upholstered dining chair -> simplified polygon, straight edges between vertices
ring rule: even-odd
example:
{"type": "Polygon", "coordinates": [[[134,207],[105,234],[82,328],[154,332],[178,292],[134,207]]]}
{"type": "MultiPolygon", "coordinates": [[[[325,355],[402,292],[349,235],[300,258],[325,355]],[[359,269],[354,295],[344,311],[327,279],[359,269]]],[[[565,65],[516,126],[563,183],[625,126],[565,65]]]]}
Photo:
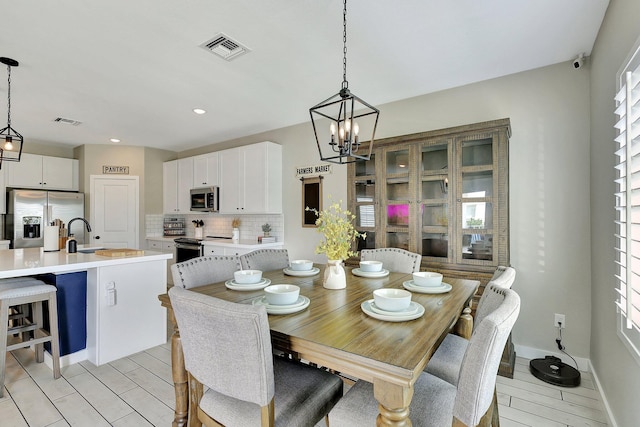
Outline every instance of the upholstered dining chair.
{"type": "MultiPolygon", "coordinates": [[[[491,422],[495,396],[494,392],[497,373],[503,348],[519,313],[520,299],[516,292],[510,289],[502,289],[492,286],[489,297],[490,303],[499,306],[482,320],[472,334],[461,368],[457,386],[432,375],[423,372],[414,385],[414,392],[410,407],[410,416],[413,426],[440,427],[449,425],[458,426],[488,426],[491,422]]],[[[332,427],[349,426],[375,426],[378,412],[378,404],[374,397],[372,384],[364,381],[358,381],[332,409],[329,418],[332,427]]]]}
{"type": "Polygon", "coordinates": [[[198,419],[206,426],[313,426],[325,417],[342,395],[342,380],[334,374],[302,364],[272,356],[272,348],[267,314],[265,307],[233,303],[173,286],[168,292],[180,331],[186,369],[189,373],[189,381],[197,381],[208,387],[197,407],[198,419]]]}
{"type": "Polygon", "coordinates": [[[384,268],[392,272],[409,273],[418,272],[420,268],[422,255],[397,248],[379,248],[377,249],[365,249],[361,250],[361,261],[381,261],[384,268]]]}
{"type": "MultiPolygon", "coordinates": [[[[455,334],[449,333],[432,356],[426,366],[425,371],[433,375],[437,376],[454,385],[458,383],[458,377],[463,359],[469,343],[468,340],[455,334]]],[[[496,305],[486,300],[492,294],[486,290],[491,287],[495,287],[505,289],[510,289],[514,282],[516,274],[516,270],[511,267],[498,267],[498,268],[491,281],[487,284],[478,304],[474,321],[474,329],[490,313],[496,309],[496,305]]]]}
{"type": "Polygon", "coordinates": [[[240,261],[243,269],[259,270],[264,271],[276,270],[289,267],[289,260],[288,251],[285,249],[259,249],[240,256],[240,261]]]}
{"type": "Polygon", "coordinates": [[[171,269],[174,286],[178,286],[187,289],[232,279],[235,271],[240,270],[240,262],[238,256],[202,256],[171,265],[171,269]]]}

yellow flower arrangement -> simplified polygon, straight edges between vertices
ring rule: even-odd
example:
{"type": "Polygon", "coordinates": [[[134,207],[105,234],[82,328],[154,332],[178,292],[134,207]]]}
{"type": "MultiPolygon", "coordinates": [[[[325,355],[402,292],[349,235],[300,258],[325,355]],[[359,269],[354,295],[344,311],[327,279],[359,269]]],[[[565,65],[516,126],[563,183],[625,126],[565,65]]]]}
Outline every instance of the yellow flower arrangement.
{"type": "Polygon", "coordinates": [[[353,221],[356,217],[350,211],[344,210],[340,207],[341,201],[338,203],[333,203],[326,209],[319,212],[315,209],[306,207],[305,210],[314,212],[317,217],[316,223],[318,232],[324,234],[324,240],[320,242],[316,249],[316,253],[325,253],[329,260],[344,260],[351,256],[355,256],[356,252],[351,251],[352,242],[357,238],[366,238],[366,233],[360,233],[356,231],[353,225],[353,221]]]}
{"type": "Polygon", "coordinates": [[[232,223],[232,228],[238,228],[240,225],[240,218],[233,218],[232,223]]]}

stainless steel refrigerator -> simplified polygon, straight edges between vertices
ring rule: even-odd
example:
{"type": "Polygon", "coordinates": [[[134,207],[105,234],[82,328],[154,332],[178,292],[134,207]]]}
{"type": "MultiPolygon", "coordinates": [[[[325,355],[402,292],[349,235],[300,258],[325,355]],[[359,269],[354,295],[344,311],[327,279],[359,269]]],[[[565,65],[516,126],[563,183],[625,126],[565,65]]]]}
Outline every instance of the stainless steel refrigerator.
{"type": "MultiPolygon", "coordinates": [[[[23,190],[13,189],[8,194],[8,208],[5,220],[5,238],[11,240],[11,248],[15,249],[19,248],[44,247],[44,227],[56,219],[60,219],[67,227],[71,219],[84,216],[84,193],[35,190],[23,190]]],[[[72,233],[79,244],[84,244],[86,239],[85,224],[81,221],[77,221],[72,224],[72,233]]]]}

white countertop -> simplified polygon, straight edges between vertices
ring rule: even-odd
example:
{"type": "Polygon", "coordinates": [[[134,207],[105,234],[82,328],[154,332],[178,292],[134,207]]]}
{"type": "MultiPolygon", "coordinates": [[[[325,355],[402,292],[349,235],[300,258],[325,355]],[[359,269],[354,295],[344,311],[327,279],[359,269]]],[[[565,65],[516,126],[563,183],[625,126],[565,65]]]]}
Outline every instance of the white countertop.
{"type": "MultiPolygon", "coordinates": [[[[279,241],[271,243],[259,243],[254,240],[248,240],[242,239],[238,242],[234,242],[230,239],[207,239],[200,242],[205,246],[221,246],[238,249],[255,249],[275,247],[280,247],[284,246],[284,242],[279,241]]],[[[146,236],[147,240],[161,241],[166,242],[173,242],[177,238],[187,236],[146,236]]]]}
{"type": "Polygon", "coordinates": [[[42,248],[26,248],[22,249],[0,250],[0,278],[7,278],[49,273],[58,273],[85,270],[98,267],[127,264],[159,260],[172,258],[172,254],[144,250],[144,255],[125,257],[109,257],[92,254],[76,253],[69,254],[65,251],[49,252],[44,252],[42,248]]]}

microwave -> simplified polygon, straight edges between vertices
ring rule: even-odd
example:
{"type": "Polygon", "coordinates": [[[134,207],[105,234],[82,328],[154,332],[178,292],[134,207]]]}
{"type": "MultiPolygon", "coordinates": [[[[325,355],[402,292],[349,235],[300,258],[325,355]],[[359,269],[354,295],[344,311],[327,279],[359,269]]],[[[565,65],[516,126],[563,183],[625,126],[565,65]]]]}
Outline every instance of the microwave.
{"type": "Polygon", "coordinates": [[[211,186],[207,187],[192,189],[190,191],[190,211],[207,212],[219,212],[219,187],[215,186],[211,186]]]}

